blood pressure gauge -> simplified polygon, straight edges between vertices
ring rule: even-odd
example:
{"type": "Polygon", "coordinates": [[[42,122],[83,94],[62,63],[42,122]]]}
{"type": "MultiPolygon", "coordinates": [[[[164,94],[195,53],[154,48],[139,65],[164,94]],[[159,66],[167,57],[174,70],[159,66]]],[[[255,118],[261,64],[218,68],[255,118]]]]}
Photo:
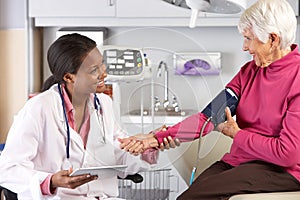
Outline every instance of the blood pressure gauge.
{"type": "Polygon", "coordinates": [[[106,45],[98,47],[103,56],[104,62],[106,66],[107,78],[106,80],[111,82],[126,81],[136,81],[144,79],[145,64],[144,55],[141,49],[128,47],[106,45]]]}

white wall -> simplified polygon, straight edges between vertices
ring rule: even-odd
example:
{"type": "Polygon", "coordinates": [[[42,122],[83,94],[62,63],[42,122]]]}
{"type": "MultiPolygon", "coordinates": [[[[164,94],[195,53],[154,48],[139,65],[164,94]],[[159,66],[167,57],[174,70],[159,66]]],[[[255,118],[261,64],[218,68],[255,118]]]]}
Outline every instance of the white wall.
{"type": "MultiPolygon", "coordinates": [[[[145,48],[145,51],[152,63],[154,81],[156,85],[154,94],[159,96],[160,100],[163,100],[163,77],[157,78],[156,74],[157,66],[162,59],[169,65],[170,75],[169,87],[170,91],[176,95],[182,109],[201,109],[212,96],[216,95],[234,75],[245,62],[250,59],[249,54],[242,52],[242,44],[243,38],[238,32],[236,27],[227,27],[205,28],[202,27],[193,29],[185,28],[115,28],[109,30],[110,37],[106,43],[111,44],[145,48]],[[207,76],[203,77],[197,76],[183,76],[175,75],[172,58],[174,52],[221,52],[222,56],[222,73],[218,76],[207,76]]],[[[140,101],[138,97],[141,91],[141,83],[121,83],[122,99],[121,112],[126,112],[130,109],[139,108],[140,101]]],[[[145,93],[144,103],[145,107],[150,106],[150,93],[145,93]]],[[[150,80],[146,80],[142,83],[147,91],[149,87],[150,80]]]]}
{"type": "Polygon", "coordinates": [[[26,0],[0,0],[0,29],[21,29],[25,28],[25,24],[26,4],[26,0]]]}
{"type": "MultiPolygon", "coordinates": [[[[147,53],[148,57],[151,61],[153,68],[153,80],[155,84],[154,95],[158,95],[162,102],[164,96],[163,91],[163,77],[157,78],[156,75],[157,66],[161,60],[167,61],[170,71],[170,76],[169,87],[170,93],[176,95],[182,109],[194,109],[199,110],[203,108],[212,97],[216,95],[247,61],[251,60],[251,56],[246,52],[242,52],[242,46],[243,38],[238,32],[237,27],[201,27],[192,29],[184,27],[172,28],[152,27],[140,28],[121,28],[108,28],[108,37],[105,42],[106,44],[115,45],[144,48],[144,52],[147,53]],[[179,76],[174,74],[174,69],[172,59],[173,52],[221,52],[222,57],[221,61],[222,71],[219,76],[179,76]]],[[[121,113],[124,114],[130,110],[140,108],[140,95],[143,87],[144,91],[150,90],[150,86],[151,78],[142,82],[120,83],[121,93],[121,113]]],[[[49,46],[55,38],[55,32],[58,28],[44,28],[44,52],[46,52],[49,46]]],[[[150,107],[151,99],[150,92],[144,92],[144,103],[145,107],[150,107]]],[[[44,53],[44,62],[45,67],[44,79],[49,75],[48,69],[44,53]]],[[[297,34],[297,42],[299,45],[299,34],[297,34]]]]}
{"type": "MultiPolygon", "coordinates": [[[[185,28],[159,28],[151,27],[149,28],[109,28],[109,35],[106,41],[107,44],[134,47],[143,47],[153,65],[154,79],[156,86],[155,91],[161,100],[163,100],[163,77],[157,78],[156,73],[158,63],[162,60],[166,61],[170,70],[170,82],[169,84],[170,92],[176,95],[180,104],[183,109],[200,109],[213,96],[228,82],[245,62],[251,58],[247,53],[242,52],[242,38],[235,27],[197,28],[193,29],[185,28]],[[174,52],[217,52],[222,52],[222,72],[220,76],[195,77],[174,75],[172,60],[172,56],[174,52]]],[[[139,108],[140,103],[139,98],[134,98],[140,95],[141,90],[141,82],[136,83],[121,83],[121,112],[127,112],[128,105],[130,109],[139,108]]],[[[44,31],[45,37],[44,43],[45,53],[55,35],[56,28],[46,28],[44,31]]],[[[150,97],[147,92],[144,99],[146,106],[150,106],[150,97]]],[[[149,89],[150,80],[146,80],[142,83],[145,89],[149,89]]],[[[48,76],[49,72],[44,74],[44,78],[48,76]]],[[[47,65],[45,60],[44,63],[47,71],[47,65]]]]}
{"type": "MultiPolygon", "coordinates": [[[[170,81],[169,86],[170,92],[175,94],[179,100],[180,106],[184,109],[194,109],[199,110],[228,83],[242,66],[252,58],[248,53],[242,51],[243,38],[239,33],[236,27],[203,27],[191,29],[187,28],[159,28],[152,27],[148,28],[115,28],[109,29],[109,36],[106,42],[108,44],[145,48],[144,52],[146,52],[152,63],[155,88],[154,94],[159,96],[163,101],[163,77],[157,78],[156,75],[157,66],[161,60],[167,61],[170,71],[170,81]],[[219,76],[207,76],[203,77],[197,76],[179,76],[174,74],[174,69],[172,59],[173,52],[221,52],[222,56],[221,64],[223,69],[219,76]]],[[[150,91],[150,79],[143,82],[129,83],[120,83],[121,93],[121,113],[125,113],[133,109],[138,109],[140,106],[140,100],[141,88],[150,91]]],[[[144,101],[145,107],[150,106],[151,98],[149,92],[144,92],[144,101]]],[[[299,25],[296,43],[299,43],[299,25]]]]}

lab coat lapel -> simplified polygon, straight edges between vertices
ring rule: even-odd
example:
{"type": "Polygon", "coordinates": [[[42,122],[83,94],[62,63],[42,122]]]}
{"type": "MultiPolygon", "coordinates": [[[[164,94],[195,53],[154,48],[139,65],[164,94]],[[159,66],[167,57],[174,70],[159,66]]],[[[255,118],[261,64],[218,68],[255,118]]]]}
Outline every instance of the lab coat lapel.
{"type": "MultiPolygon", "coordinates": [[[[90,131],[88,137],[86,148],[86,152],[84,162],[84,167],[107,166],[112,165],[116,165],[116,161],[114,153],[114,147],[109,138],[104,129],[106,124],[103,127],[102,122],[103,122],[101,114],[91,106],[90,125],[90,131]],[[102,138],[105,137],[105,140],[102,138]]],[[[102,193],[109,194],[114,196],[118,195],[118,191],[116,189],[118,185],[116,174],[112,173],[110,178],[105,178],[99,177],[99,181],[95,181],[88,183],[89,187],[89,191],[88,196],[94,194],[99,194],[100,197],[104,194],[102,193]],[[102,192],[99,193],[99,186],[102,192]]]]}
{"type": "Polygon", "coordinates": [[[107,137],[107,134],[105,134],[105,125],[101,124],[104,122],[100,113],[96,113],[100,111],[98,111],[93,108],[90,109],[92,109],[90,117],[90,131],[88,137],[86,148],[86,161],[87,165],[94,166],[100,166],[115,165],[116,163],[114,153],[114,147],[113,145],[107,137]]]}
{"type": "MultiPolygon", "coordinates": [[[[60,126],[57,127],[60,129],[60,134],[61,132],[64,136],[66,141],[67,141],[67,129],[66,120],[64,116],[64,113],[62,105],[60,96],[59,96],[57,88],[55,88],[55,90],[57,93],[57,101],[56,99],[57,105],[56,103],[57,109],[54,110],[57,110],[57,119],[59,120],[60,126]]],[[[72,143],[74,141],[77,146],[83,151],[84,151],[84,147],[83,142],[79,134],[74,130],[70,127],[69,126],[70,134],[70,138],[72,143]]]]}

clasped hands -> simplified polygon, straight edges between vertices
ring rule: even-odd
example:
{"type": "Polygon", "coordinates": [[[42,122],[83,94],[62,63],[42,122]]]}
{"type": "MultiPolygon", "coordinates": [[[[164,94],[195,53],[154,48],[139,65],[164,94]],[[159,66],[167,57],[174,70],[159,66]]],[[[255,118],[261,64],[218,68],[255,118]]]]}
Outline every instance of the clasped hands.
{"type": "Polygon", "coordinates": [[[175,148],[175,147],[180,145],[180,141],[176,138],[177,139],[173,139],[171,136],[167,136],[169,137],[163,139],[163,143],[159,144],[159,143],[155,136],[155,133],[159,131],[166,131],[167,128],[164,124],[163,126],[156,129],[147,134],[137,134],[133,136],[131,136],[127,138],[119,139],[120,144],[120,148],[132,154],[137,155],[141,154],[146,150],[152,148],[159,149],[163,151],[164,149],[175,148]]]}

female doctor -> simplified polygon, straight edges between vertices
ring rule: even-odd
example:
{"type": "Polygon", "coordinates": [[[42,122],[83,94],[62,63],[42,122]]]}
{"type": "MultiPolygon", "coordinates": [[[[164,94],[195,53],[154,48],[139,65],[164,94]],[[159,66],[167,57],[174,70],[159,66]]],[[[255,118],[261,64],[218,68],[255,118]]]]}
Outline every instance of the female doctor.
{"type": "Polygon", "coordinates": [[[132,174],[142,170],[147,170],[150,165],[138,157],[120,150],[117,139],[126,136],[115,122],[113,115],[112,100],[104,93],[98,94],[94,92],[103,92],[105,88],[104,79],[107,76],[102,56],[93,40],[78,34],[70,34],[59,38],[49,48],[47,57],[50,69],[53,75],[45,82],[44,87],[45,91],[27,101],[25,105],[15,117],[13,124],[9,132],[5,148],[0,157],[0,185],[18,194],[18,199],[110,199],[118,196],[117,174],[113,174],[103,177],[92,176],[88,174],[75,176],[70,176],[72,169],[87,167],[115,165],[124,164],[128,166],[125,171],[119,172],[119,176],[124,177],[128,174],[132,174]]]}

